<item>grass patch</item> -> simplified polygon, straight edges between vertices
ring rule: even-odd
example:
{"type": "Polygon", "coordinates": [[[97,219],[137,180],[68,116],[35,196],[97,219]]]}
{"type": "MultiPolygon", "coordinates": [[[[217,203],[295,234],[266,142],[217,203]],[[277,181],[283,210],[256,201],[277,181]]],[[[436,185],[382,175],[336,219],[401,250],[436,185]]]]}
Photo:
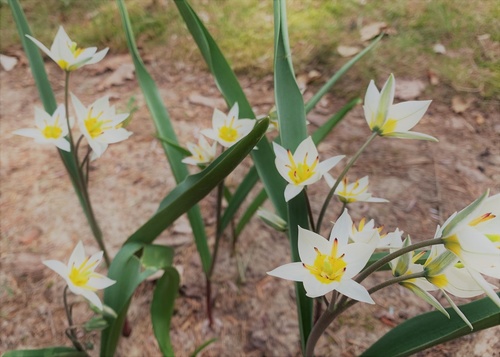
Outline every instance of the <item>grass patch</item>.
{"type": "MultiPolygon", "coordinates": [[[[465,0],[405,1],[382,0],[362,2],[358,0],[287,0],[289,30],[294,62],[298,73],[314,68],[330,75],[347,61],[336,52],[337,45],[360,45],[359,32],[363,25],[384,20],[396,33],[383,41],[376,50],[355,67],[347,78],[351,81],[367,83],[372,77],[382,81],[391,71],[398,77],[425,78],[429,69],[437,73],[443,83],[456,91],[477,93],[485,97],[500,97],[500,55],[488,53],[478,39],[479,35],[489,33],[491,41],[500,41],[500,8],[496,0],[484,0],[480,2],[465,0]],[[433,53],[432,46],[440,42],[448,49],[445,55],[433,53]]],[[[273,56],[273,10],[271,1],[239,0],[191,0],[192,4],[236,70],[259,75],[271,73],[273,56]]],[[[35,36],[45,43],[50,44],[59,24],[64,24],[68,33],[84,46],[110,47],[114,53],[127,51],[115,2],[98,0],[79,1],[75,0],[21,0],[35,36]]],[[[161,51],[168,54],[167,59],[201,62],[201,58],[171,0],[127,0],[126,2],[139,46],[146,50],[161,51]]],[[[7,4],[0,0],[0,49],[3,53],[12,47],[19,46],[19,40],[7,4]]],[[[351,83],[344,81],[343,86],[348,93],[351,83]]]]}

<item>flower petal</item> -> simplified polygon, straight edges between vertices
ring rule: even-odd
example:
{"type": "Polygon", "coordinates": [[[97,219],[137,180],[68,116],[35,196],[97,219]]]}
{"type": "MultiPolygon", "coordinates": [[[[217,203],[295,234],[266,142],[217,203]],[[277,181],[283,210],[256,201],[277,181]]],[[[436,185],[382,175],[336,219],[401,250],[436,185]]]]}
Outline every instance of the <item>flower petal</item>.
{"type": "Polygon", "coordinates": [[[298,226],[298,246],[299,256],[302,262],[312,266],[316,258],[317,254],[314,248],[316,248],[323,254],[330,254],[332,243],[326,240],[325,238],[318,234],[298,226]]]}
{"type": "Polygon", "coordinates": [[[343,279],[338,286],[336,290],[342,294],[359,301],[368,303],[375,304],[375,303],[368,292],[365,287],[358,283],[353,280],[349,279],[345,280],[343,279]]]}
{"type": "Polygon", "coordinates": [[[309,275],[311,275],[308,270],[304,268],[302,262],[296,262],[294,263],[289,263],[281,266],[271,271],[267,272],[267,274],[273,276],[284,279],[294,281],[302,281],[309,275]]]}
{"type": "Polygon", "coordinates": [[[46,260],[42,262],[42,263],[54,271],[62,277],[62,278],[67,279],[68,274],[68,270],[67,266],[63,263],[59,261],[55,260],[46,260]]]}
{"type": "Polygon", "coordinates": [[[432,100],[428,100],[426,101],[409,101],[396,104],[391,106],[389,110],[389,120],[392,119],[396,120],[396,125],[394,131],[400,132],[404,132],[408,131],[414,127],[422,118],[427,110],[432,100]]]}
{"type": "Polygon", "coordinates": [[[291,184],[288,184],[285,189],[284,193],[285,201],[287,202],[289,201],[296,196],[303,190],[304,186],[295,185],[291,184]]]}

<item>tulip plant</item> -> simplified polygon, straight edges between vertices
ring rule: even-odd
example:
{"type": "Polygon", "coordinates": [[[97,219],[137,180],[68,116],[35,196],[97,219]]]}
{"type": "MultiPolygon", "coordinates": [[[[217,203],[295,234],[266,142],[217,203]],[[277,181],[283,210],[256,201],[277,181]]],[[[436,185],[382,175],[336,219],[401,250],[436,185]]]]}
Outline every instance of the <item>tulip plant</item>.
{"type": "Polygon", "coordinates": [[[364,115],[371,134],[353,156],[348,158],[341,154],[325,159],[316,147],[348,111],[361,101],[355,98],[313,133],[307,134],[306,116],[342,75],[381,40],[382,35],[344,66],[306,104],[296,82],[289,46],[285,0],[274,0],[274,75],[275,107],[268,115],[258,119],[222,52],[187,0],[175,0],[175,5],[198,47],[229,109],[228,114],[215,107],[211,127],[201,130],[196,144],[189,142],[186,149],[179,144],[167,109],[160,99],[157,86],[145,67],[137,48],[124,0],[117,0],[127,42],[134,64],[137,77],[177,185],[159,204],[157,212],[123,242],[122,247],[113,258],[109,255],[90,201],[89,183],[89,162],[101,158],[108,146],[127,139],[132,133],[125,128],[128,113],[118,113],[106,96],[85,105],[69,87],[71,73],[103,59],[109,49],[82,48],[60,27],[49,49],[32,35],[18,0],[8,0],[45,109],[35,108],[35,128],[15,130],[15,134],[35,139],[35,143],[53,145],[61,157],[101,252],[86,257],[82,241],[78,242],[67,263],[49,260],[43,263],[63,278],[67,285],[61,295],[68,321],[66,333],[74,347],[54,347],[37,350],[7,352],[4,356],[41,355],[89,355],[80,330],[101,330],[100,356],[114,356],[122,332],[127,326],[127,310],[137,286],[153,273],[161,271],[150,303],[153,331],[163,356],[175,355],[169,336],[170,322],[179,284],[179,275],[172,265],[173,248],[154,244],[154,240],[182,214],[187,213],[201,262],[206,290],[207,316],[211,324],[213,317],[212,279],[221,237],[228,226],[233,226],[233,247],[237,250],[237,238],[255,213],[279,234],[287,233],[290,244],[290,262],[267,273],[272,276],[296,282],[296,296],[302,352],[304,356],[313,356],[319,338],[338,316],[358,302],[376,304],[373,293],[393,284],[404,286],[438,310],[409,320],[395,328],[364,352],[366,356],[380,355],[393,356],[407,355],[474,331],[498,325],[500,320],[500,299],[493,286],[485,277],[500,278],[500,194],[484,194],[438,227],[433,238],[414,243],[398,229],[387,234],[371,220],[354,223],[347,207],[354,202],[387,203],[386,199],[371,197],[368,176],[350,182],[348,172],[373,140],[394,138],[438,141],[433,136],[412,131],[424,115],[432,101],[413,101],[394,104],[396,81],[392,73],[379,92],[373,80],[368,84],[363,105],[364,115]],[[215,189],[217,193],[215,244],[210,251],[204,223],[197,202],[215,189]],[[65,75],[65,103],[56,103],[39,50],[55,61],[65,75]],[[74,316],[67,290],[86,299],[97,316],[79,325],[74,316]],[[254,164],[233,193],[225,186],[224,179],[248,155],[254,164]],[[324,179],[330,188],[316,218],[308,194],[308,187],[324,179]],[[340,201],[341,213],[325,237],[322,232],[325,213],[333,208],[333,195],[340,201]],[[367,287],[365,279],[381,270],[391,270],[394,277],[376,285],[367,287]],[[236,214],[259,180],[264,186],[237,221],[236,214]],[[488,297],[457,307],[451,296],[469,298],[483,295],[488,297]],[[445,309],[432,294],[440,291],[452,308],[445,309]],[[107,276],[95,271],[102,259],[108,267],[107,276]],[[274,213],[260,207],[267,198],[272,202],[274,213]],[[343,166],[341,173],[335,178],[328,173],[335,166],[343,166]],[[199,173],[190,175],[186,164],[198,166],[199,173]],[[271,140],[264,134],[278,130],[278,136],[271,140]],[[69,117],[71,103],[77,118],[69,117]],[[423,332],[415,337],[415,328],[423,332]],[[97,292],[104,289],[102,300],[97,292]]]}

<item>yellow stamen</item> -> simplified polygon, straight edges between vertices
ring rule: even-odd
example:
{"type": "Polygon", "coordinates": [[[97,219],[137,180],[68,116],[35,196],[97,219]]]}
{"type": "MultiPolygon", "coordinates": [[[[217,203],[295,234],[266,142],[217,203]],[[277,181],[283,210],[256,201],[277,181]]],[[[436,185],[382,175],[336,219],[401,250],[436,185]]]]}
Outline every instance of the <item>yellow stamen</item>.
{"type": "Polygon", "coordinates": [[[322,254],[317,247],[314,248],[317,254],[317,256],[312,266],[304,264],[302,265],[312,273],[315,276],[317,280],[324,284],[328,284],[334,281],[340,282],[346,269],[347,264],[344,259],[344,254],[337,257],[338,240],[335,238],[330,255],[322,254]]]}
{"type": "Polygon", "coordinates": [[[469,221],[469,226],[475,226],[481,223],[483,223],[492,219],[496,218],[496,216],[494,214],[490,213],[486,213],[474,219],[470,222],[469,221]]]}
{"type": "Polygon", "coordinates": [[[92,269],[93,269],[97,262],[87,265],[89,259],[87,258],[77,267],[73,265],[69,274],[69,278],[74,285],[94,291],[97,290],[87,286],[88,281],[94,274],[92,269]]]}
{"type": "Polygon", "coordinates": [[[297,185],[302,183],[314,175],[316,166],[320,160],[317,156],[311,166],[307,163],[308,154],[306,154],[302,163],[296,164],[292,154],[288,150],[288,157],[290,162],[287,166],[290,170],[288,174],[292,182],[297,185]]]}
{"type": "Polygon", "coordinates": [[[94,139],[99,136],[106,130],[108,130],[112,128],[111,126],[107,126],[105,125],[113,121],[109,120],[99,120],[100,116],[104,113],[101,112],[94,117],[92,115],[92,108],[89,112],[87,119],[84,120],[84,123],[87,130],[92,139],[94,139]]]}
{"type": "Polygon", "coordinates": [[[238,131],[237,129],[233,127],[235,120],[234,116],[230,121],[229,125],[225,125],[220,128],[219,131],[219,137],[225,141],[230,142],[235,142],[238,138],[238,131]]]}

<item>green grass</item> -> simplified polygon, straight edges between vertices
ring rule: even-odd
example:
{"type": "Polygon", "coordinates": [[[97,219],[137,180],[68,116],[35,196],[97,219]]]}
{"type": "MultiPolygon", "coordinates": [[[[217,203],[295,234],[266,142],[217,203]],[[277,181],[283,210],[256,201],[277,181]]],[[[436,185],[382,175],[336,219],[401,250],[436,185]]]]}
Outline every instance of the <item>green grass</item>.
{"type": "MultiPolygon", "coordinates": [[[[399,1],[388,0],[368,1],[363,5],[357,0],[288,0],[288,22],[294,62],[298,73],[315,68],[326,74],[334,73],[347,59],[340,57],[336,50],[338,45],[360,45],[359,32],[361,27],[372,22],[385,21],[397,33],[386,38],[376,50],[355,67],[340,85],[344,94],[359,89],[359,82],[366,84],[371,77],[382,81],[392,71],[397,77],[425,78],[429,69],[437,73],[443,84],[452,90],[477,93],[485,97],[500,97],[500,60],[498,55],[488,58],[476,37],[489,32],[493,41],[500,41],[500,8],[496,0],[471,1],[467,0],[399,1]],[[446,56],[433,53],[432,46],[441,42],[447,49],[446,56]]],[[[261,76],[271,72],[273,56],[273,18],[272,1],[238,0],[191,0],[192,4],[236,70],[261,76]]],[[[68,33],[83,46],[109,46],[113,52],[127,52],[116,7],[114,0],[47,0],[43,1],[19,0],[26,12],[35,36],[49,46],[59,24],[63,24],[68,33]]],[[[126,2],[139,44],[145,51],[159,51],[166,54],[165,61],[193,61],[201,65],[202,61],[171,0],[127,0],[126,2]]],[[[8,6],[0,0],[1,53],[19,44],[8,6]]]]}

